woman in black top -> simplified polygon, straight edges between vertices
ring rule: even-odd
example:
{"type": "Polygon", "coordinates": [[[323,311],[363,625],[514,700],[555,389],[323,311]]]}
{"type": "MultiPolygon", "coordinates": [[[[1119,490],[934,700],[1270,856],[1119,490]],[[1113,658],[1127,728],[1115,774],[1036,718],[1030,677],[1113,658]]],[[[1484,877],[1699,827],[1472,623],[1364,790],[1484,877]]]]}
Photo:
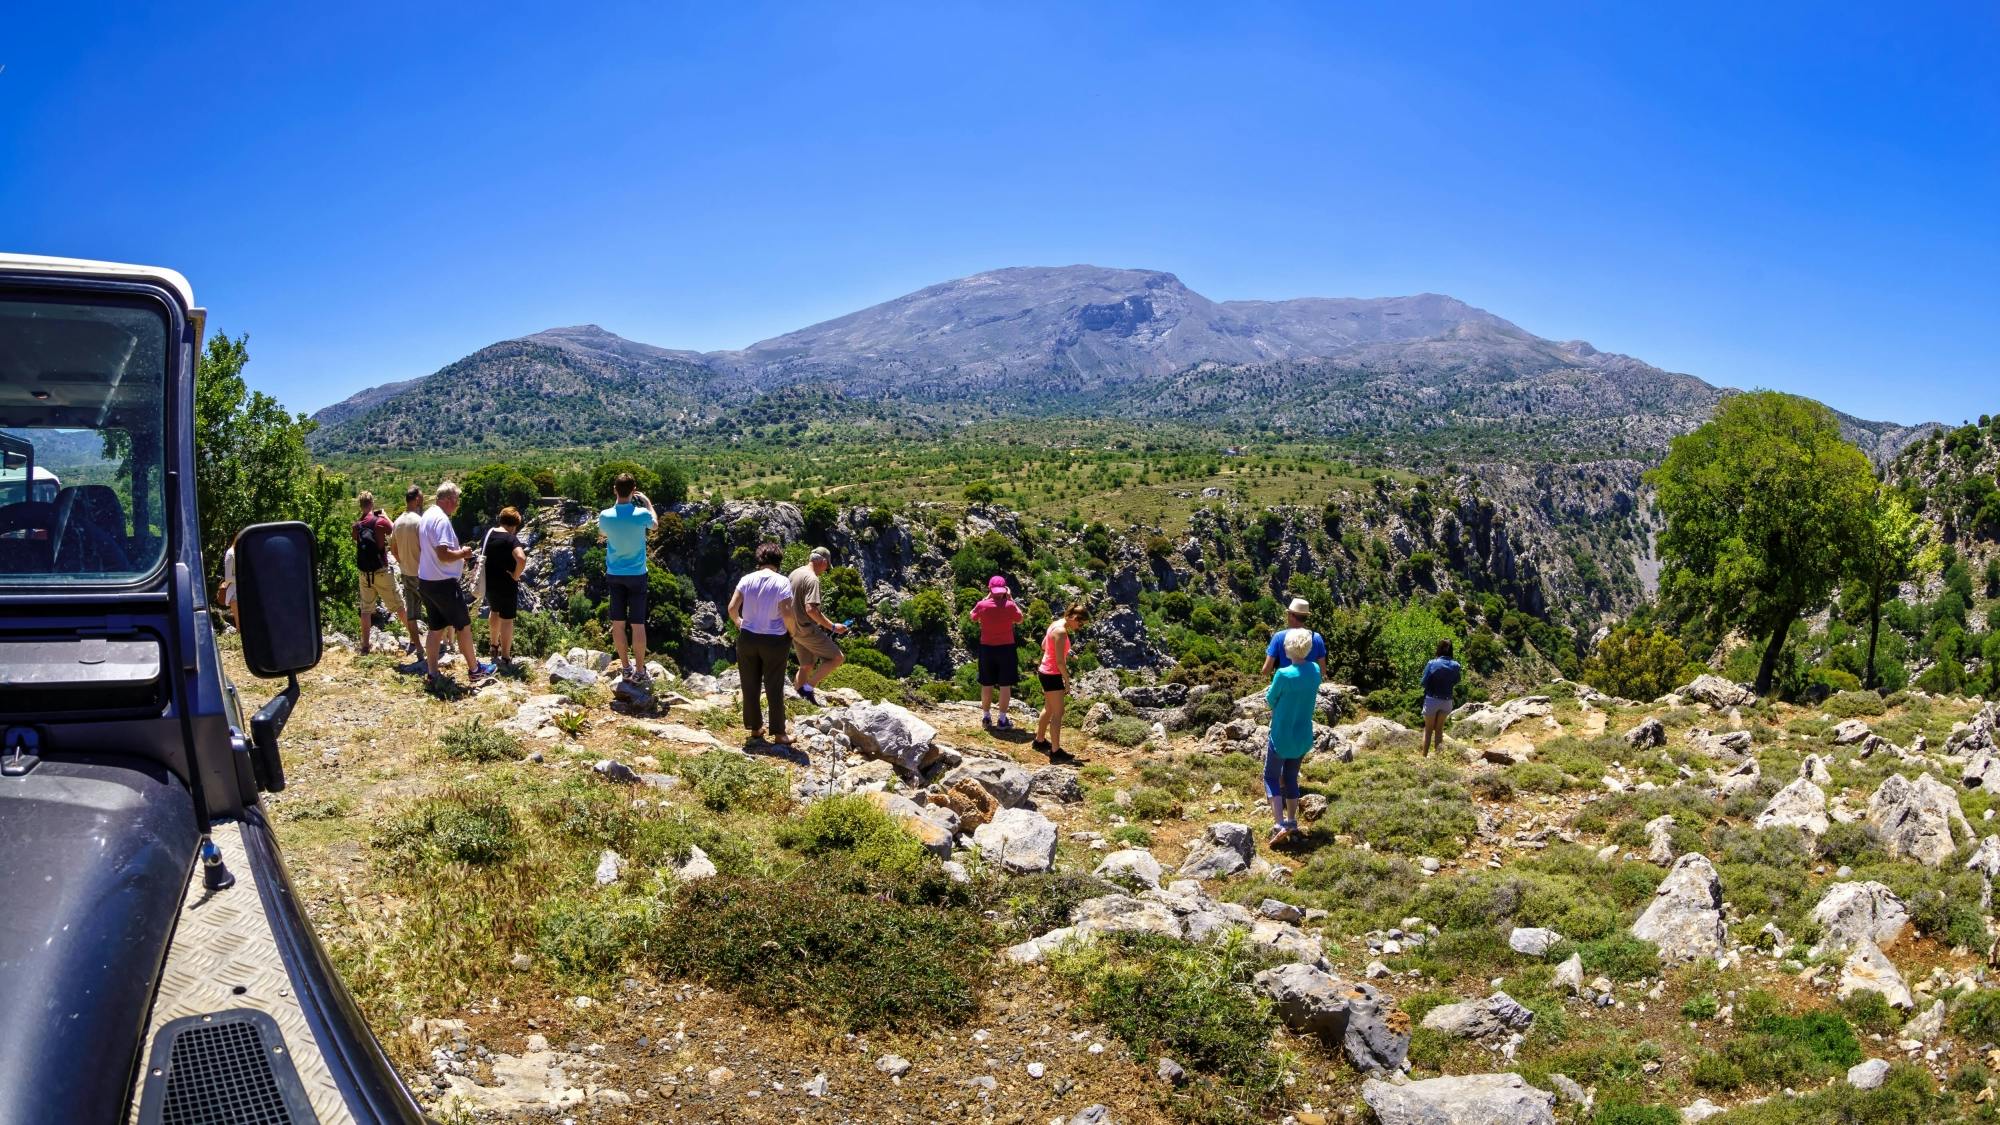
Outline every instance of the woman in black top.
{"type": "Polygon", "coordinates": [[[482,562],[486,576],[486,591],[490,612],[489,625],[490,645],[497,662],[504,668],[511,662],[514,625],[519,603],[519,580],[526,567],[526,557],[517,535],[523,521],[518,511],[510,506],[502,509],[497,518],[497,527],[485,538],[482,562]]]}

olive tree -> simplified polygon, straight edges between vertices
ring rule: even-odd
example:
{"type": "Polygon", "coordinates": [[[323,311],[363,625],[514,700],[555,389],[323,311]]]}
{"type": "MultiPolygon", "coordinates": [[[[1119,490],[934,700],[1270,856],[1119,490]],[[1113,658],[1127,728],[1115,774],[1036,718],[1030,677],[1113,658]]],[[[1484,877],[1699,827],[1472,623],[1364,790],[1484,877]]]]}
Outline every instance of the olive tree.
{"type": "Polygon", "coordinates": [[[1739,628],[1764,643],[1754,690],[1768,693],[1792,623],[1825,603],[1851,563],[1876,483],[1868,457],[1842,437],[1837,419],[1825,406],[1797,396],[1765,391],[1732,396],[1721,401],[1712,420],[1673,441],[1664,463],[1646,475],[1657,491],[1666,526],[1660,538],[1663,595],[1684,616],[1698,616],[1717,629],[1739,628]]]}
{"type": "Polygon", "coordinates": [[[1884,489],[1876,492],[1862,518],[1850,562],[1849,580],[1860,592],[1860,606],[1869,619],[1864,672],[1864,688],[1877,687],[1876,657],[1883,604],[1895,595],[1901,584],[1936,569],[1937,551],[1932,526],[1913,511],[1902,495],[1884,489]]]}

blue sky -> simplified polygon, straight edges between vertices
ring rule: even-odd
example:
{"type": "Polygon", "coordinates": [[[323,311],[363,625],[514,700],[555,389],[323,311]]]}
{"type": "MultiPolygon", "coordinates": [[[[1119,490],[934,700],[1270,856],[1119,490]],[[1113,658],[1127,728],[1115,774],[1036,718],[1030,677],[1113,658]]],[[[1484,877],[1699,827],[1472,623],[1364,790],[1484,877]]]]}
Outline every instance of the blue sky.
{"type": "Polygon", "coordinates": [[[2000,409],[2000,9],[1990,4],[1814,5],[860,4],[282,5],[34,4],[9,16],[0,62],[0,247],[171,264],[189,274],[216,330],[251,333],[252,382],[307,410],[372,384],[424,374],[490,342],[560,324],[593,322],[647,343],[704,349],[739,346],[948,278],[1004,265],[1085,263],[1167,269],[1213,299],[1448,292],[1554,339],[1580,338],[1721,384],[1794,389],[1868,418],[1953,421],[2000,409]]]}

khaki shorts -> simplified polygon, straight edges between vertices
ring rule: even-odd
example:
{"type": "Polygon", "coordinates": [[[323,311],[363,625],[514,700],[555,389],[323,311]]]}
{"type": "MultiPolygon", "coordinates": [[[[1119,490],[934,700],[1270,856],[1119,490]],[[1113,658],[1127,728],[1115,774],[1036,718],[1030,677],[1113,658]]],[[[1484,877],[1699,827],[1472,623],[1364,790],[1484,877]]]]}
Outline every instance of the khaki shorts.
{"type": "Polygon", "coordinates": [[[420,580],[413,572],[398,576],[397,581],[402,597],[402,603],[408,613],[415,615],[421,613],[423,606],[420,580]]]}
{"type": "Polygon", "coordinates": [[[809,658],[814,663],[823,661],[843,659],[844,655],[832,635],[816,625],[807,625],[792,634],[793,644],[801,664],[806,664],[809,658]]]}
{"type": "Polygon", "coordinates": [[[385,568],[379,570],[361,573],[359,582],[360,602],[363,613],[371,612],[377,599],[389,609],[391,613],[400,616],[404,613],[404,601],[398,590],[395,577],[391,571],[385,568]]]}

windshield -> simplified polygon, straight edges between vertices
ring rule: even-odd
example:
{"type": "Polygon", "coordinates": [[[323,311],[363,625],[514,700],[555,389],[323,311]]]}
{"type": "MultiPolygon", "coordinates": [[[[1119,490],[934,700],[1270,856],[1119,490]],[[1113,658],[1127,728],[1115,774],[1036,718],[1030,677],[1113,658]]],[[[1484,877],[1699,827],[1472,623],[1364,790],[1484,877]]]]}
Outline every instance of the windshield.
{"type": "Polygon", "coordinates": [[[130,582],[155,572],[164,555],[164,395],[169,327],[162,310],[149,302],[75,297],[21,297],[0,295],[0,586],[130,582]]]}

